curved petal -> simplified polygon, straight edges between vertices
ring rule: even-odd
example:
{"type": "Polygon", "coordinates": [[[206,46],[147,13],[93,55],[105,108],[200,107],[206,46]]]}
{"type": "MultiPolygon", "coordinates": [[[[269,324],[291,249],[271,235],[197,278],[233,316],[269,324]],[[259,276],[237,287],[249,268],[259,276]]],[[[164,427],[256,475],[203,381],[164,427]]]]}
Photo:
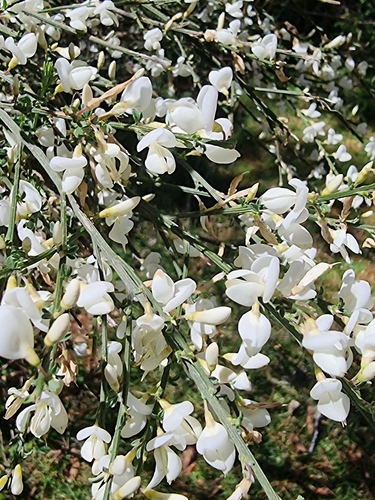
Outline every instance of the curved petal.
{"type": "Polygon", "coordinates": [[[209,160],[215,163],[220,164],[228,164],[233,163],[239,156],[240,158],[240,153],[234,149],[230,149],[210,144],[206,144],[205,154],[209,160]]]}

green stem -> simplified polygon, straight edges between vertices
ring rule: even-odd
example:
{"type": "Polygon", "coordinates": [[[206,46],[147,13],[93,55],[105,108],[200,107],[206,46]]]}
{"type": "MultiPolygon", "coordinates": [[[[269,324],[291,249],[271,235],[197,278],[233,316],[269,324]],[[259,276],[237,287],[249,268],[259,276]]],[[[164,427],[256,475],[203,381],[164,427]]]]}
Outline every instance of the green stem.
{"type": "Polygon", "coordinates": [[[17,150],[18,148],[18,157],[15,166],[13,185],[11,202],[11,206],[9,224],[6,236],[6,240],[11,243],[13,243],[15,231],[17,212],[17,207],[19,191],[19,186],[21,170],[21,166],[23,146],[22,144],[19,144],[17,150]]]}

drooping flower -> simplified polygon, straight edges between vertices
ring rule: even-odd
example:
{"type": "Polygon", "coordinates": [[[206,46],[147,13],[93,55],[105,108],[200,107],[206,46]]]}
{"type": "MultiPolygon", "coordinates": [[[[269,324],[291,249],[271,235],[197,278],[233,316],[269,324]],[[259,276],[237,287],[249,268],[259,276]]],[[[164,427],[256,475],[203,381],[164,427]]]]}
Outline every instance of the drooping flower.
{"type": "Polygon", "coordinates": [[[215,421],[210,411],[206,407],[205,416],[206,425],[199,437],[196,446],[197,450],[204,458],[208,464],[226,474],[232,469],[235,460],[236,454],[235,448],[229,437],[227,432],[223,425],[215,421]]]}
{"type": "Polygon", "coordinates": [[[178,144],[173,133],[168,130],[161,128],[152,131],[142,138],[137,147],[137,151],[139,152],[148,147],[149,151],[145,163],[146,168],[151,172],[160,175],[167,172],[169,174],[173,173],[176,167],[176,163],[173,155],[168,148],[173,148],[178,144]]]}
{"type": "Polygon", "coordinates": [[[106,454],[107,450],[107,445],[111,440],[111,436],[106,430],[101,428],[96,424],[93,426],[87,427],[79,431],[77,435],[77,441],[86,440],[81,449],[81,455],[87,462],[91,462],[94,460],[98,460],[106,454]]]}
{"type": "Polygon", "coordinates": [[[10,360],[25,359],[32,365],[38,365],[40,361],[38,356],[34,350],[34,335],[32,326],[26,314],[19,308],[9,305],[0,305],[0,323],[3,325],[0,337],[0,356],[10,360]]]}
{"type": "Polygon", "coordinates": [[[345,423],[347,417],[350,409],[350,400],[348,396],[340,391],[343,389],[341,381],[332,378],[329,378],[318,381],[310,392],[310,396],[314,399],[319,401],[317,407],[320,413],[334,421],[345,423]]]}

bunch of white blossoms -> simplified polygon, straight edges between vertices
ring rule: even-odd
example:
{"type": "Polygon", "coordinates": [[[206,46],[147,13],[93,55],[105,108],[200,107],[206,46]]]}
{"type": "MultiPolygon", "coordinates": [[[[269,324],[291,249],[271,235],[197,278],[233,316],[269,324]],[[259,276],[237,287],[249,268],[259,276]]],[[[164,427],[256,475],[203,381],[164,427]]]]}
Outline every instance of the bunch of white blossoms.
{"type": "MultiPolygon", "coordinates": [[[[259,430],[272,421],[266,407],[242,395],[253,390],[249,375],[271,363],[275,334],[272,330],[271,316],[293,333],[312,360],[316,382],[309,393],[323,416],[345,425],[351,404],[347,388],[375,378],[375,322],[371,284],[346,269],[334,299],[327,300],[318,280],[342,260],[350,267],[352,255],[361,255],[361,244],[352,228],[359,218],[373,217],[373,199],[366,184],[374,173],[375,137],[367,134],[367,124],[359,120],[359,106],[345,103],[370,66],[357,58],[358,41],[344,35],[316,44],[312,34],[300,41],[297,30],[277,26],[270,15],[245,2],[199,2],[140,4],[139,12],[108,0],[90,0],[63,8],[37,0],[5,4],[2,19],[5,37],[0,36],[2,75],[9,88],[0,95],[4,155],[1,159],[0,214],[0,275],[6,284],[0,303],[0,356],[10,362],[27,361],[22,388],[9,387],[5,419],[15,418],[14,431],[18,444],[0,484],[16,496],[23,492],[21,460],[27,456],[23,447],[27,433],[43,441],[51,429],[63,435],[75,410],[69,411],[68,388],[74,384],[93,393],[98,403],[91,425],[77,423],[82,458],[91,465],[92,500],[121,500],[141,491],[149,499],[185,500],[183,496],[154,491],[164,480],[170,485],[183,472],[182,453],[192,446],[208,465],[226,475],[239,459],[245,473],[229,500],[239,500],[248,492],[257,463],[244,442],[261,442],[259,430]],[[233,179],[226,195],[220,191],[212,170],[226,169],[241,156],[235,145],[235,120],[241,114],[242,129],[247,135],[250,115],[256,136],[279,169],[279,186],[268,188],[260,182],[237,192],[248,171],[233,179]],[[225,243],[216,214],[238,216],[245,244],[225,243]],[[371,162],[360,168],[350,142],[344,144],[344,133],[327,113],[332,110],[346,122],[371,162]],[[169,189],[197,197],[199,212],[183,213],[182,202],[175,207],[169,189]],[[149,454],[153,456],[153,475],[146,480],[139,474],[149,454]],[[186,221],[199,216],[205,237],[186,221]],[[205,53],[214,44],[213,67],[206,67],[205,53]],[[301,160],[311,168],[305,179],[299,178],[301,160]],[[319,251],[313,227],[321,234],[325,251],[319,251]],[[187,397],[184,390],[188,377],[196,383],[187,397]],[[224,295],[212,285],[225,279],[224,295]],[[358,365],[358,370],[350,382],[341,381],[358,365]],[[297,120],[288,119],[292,109],[297,109],[297,120]],[[198,36],[200,46],[190,42],[198,36]],[[289,87],[289,67],[293,86],[289,87]]],[[[365,246],[375,249],[375,233],[369,224],[362,225],[370,234],[365,246]]]]}

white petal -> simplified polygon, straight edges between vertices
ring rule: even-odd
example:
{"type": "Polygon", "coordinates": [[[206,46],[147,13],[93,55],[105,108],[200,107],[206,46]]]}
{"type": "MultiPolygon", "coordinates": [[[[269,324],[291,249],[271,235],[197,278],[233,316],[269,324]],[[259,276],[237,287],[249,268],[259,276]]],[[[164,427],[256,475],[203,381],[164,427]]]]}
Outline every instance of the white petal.
{"type": "Polygon", "coordinates": [[[164,306],[163,311],[167,313],[171,311],[180,305],[188,299],[194,292],[196,288],[196,283],[191,278],[187,278],[182,280],[177,281],[174,285],[174,297],[164,306]]]}
{"type": "Polygon", "coordinates": [[[325,416],[335,421],[340,422],[344,422],[349,414],[350,408],[350,400],[348,396],[340,392],[333,393],[324,393],[318,403],[318,410],[325,416]]]}
{"type": "Polygon", "coordinates": [[[185,318],[191,321],[213,325],[218,325],[226,321],[229,317],[231,313],[231,308],[226,306],[219,307],[210,309],[203,311],[198,311],[185,315],[185,318]]]}
{"type": "Polygon", "coordinates": [[[174,284],[171,278],[159,268],[155,273],[153,278],[152,285],[152,293],[156,301],[164,305],[168,303],[172,299],[174,295],[174,284]]]}
{"type": "Polygon", "coordinates": [[[69,79],[70,87],[75,90],[80,90],[96,75],[97,69],[89,66],[82,66],[75,68],[71,71],[69,75],[69,79]]]}
{"type": "Polygon", "coordinates": [[[230,149],[217,146],[216,145],[206,144],[205,147],[205,154],[209,160],[215,163],[220,164],[229,164],[234,162],[239,156],[240,158],[240,153],[234,149],[230,149]]]}

